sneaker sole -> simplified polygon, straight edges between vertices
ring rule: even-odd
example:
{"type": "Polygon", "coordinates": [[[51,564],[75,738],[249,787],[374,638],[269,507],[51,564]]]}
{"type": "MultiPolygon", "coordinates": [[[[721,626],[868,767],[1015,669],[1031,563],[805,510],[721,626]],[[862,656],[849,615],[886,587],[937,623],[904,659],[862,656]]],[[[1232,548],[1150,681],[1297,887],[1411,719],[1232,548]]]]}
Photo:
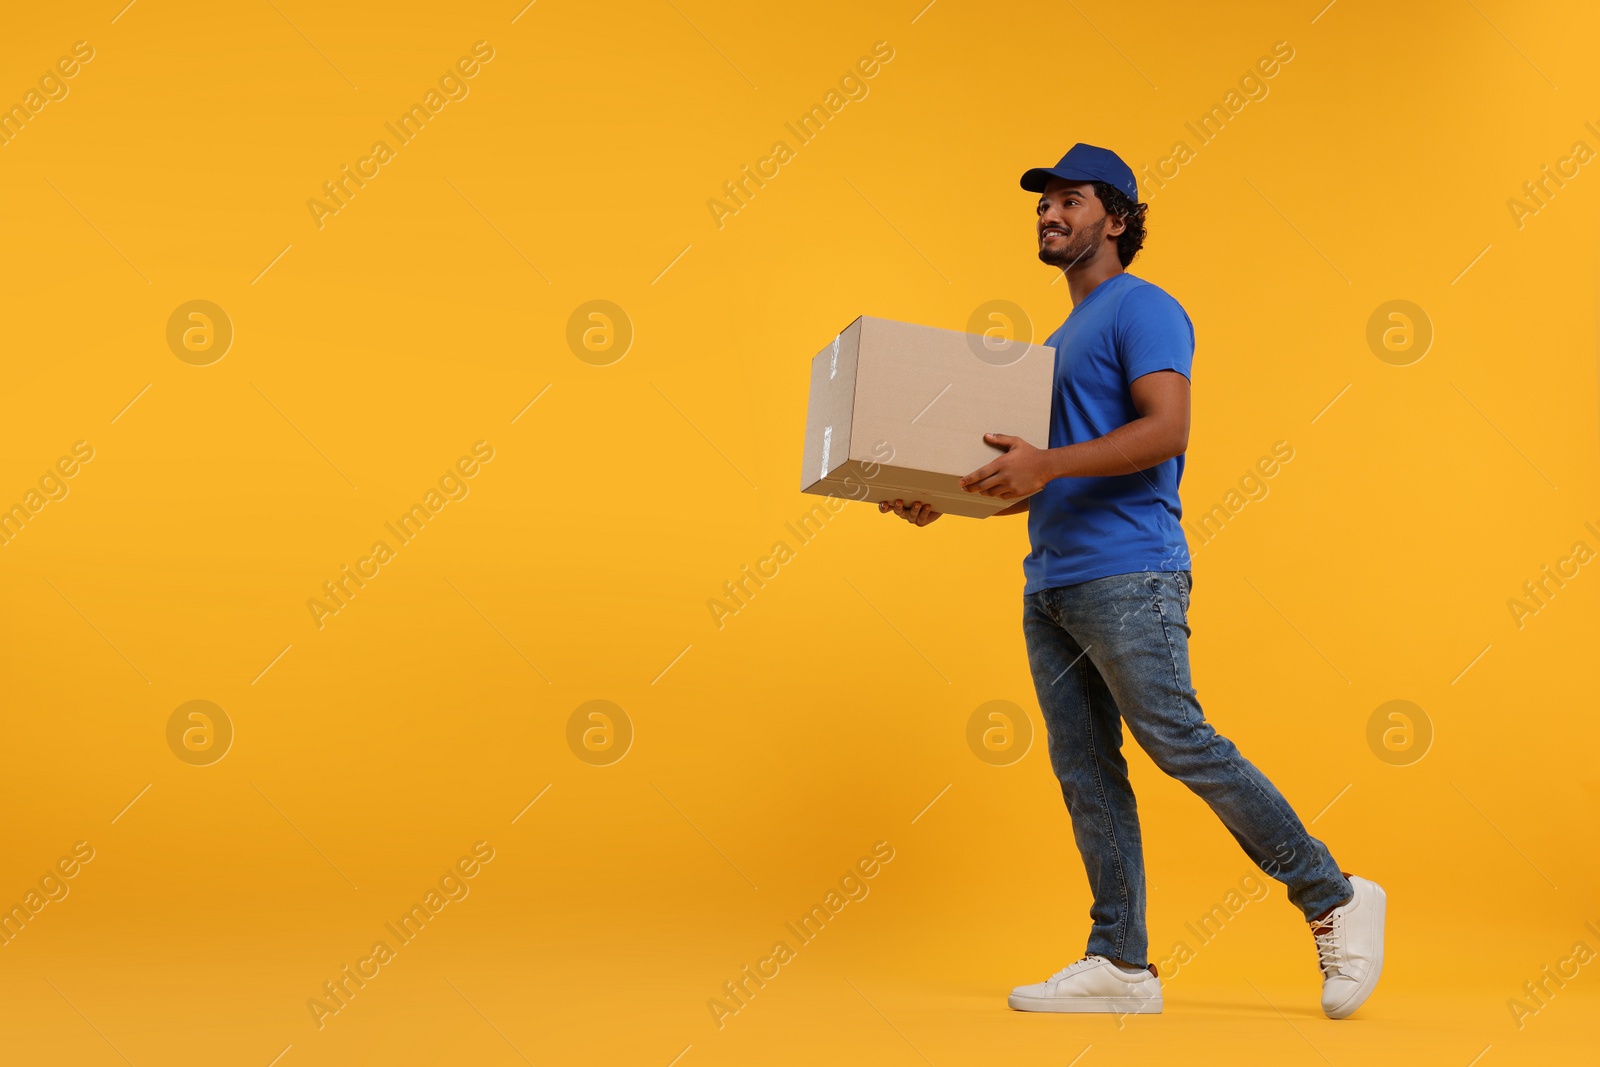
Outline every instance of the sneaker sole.
{"type": "Polygon", "coordinates": [[[1162,1012],[1163,1004],[1160,998],[1093,997],[1049,998],[1021,997],[1014,994],[1008,997],[1008,1006],[1015,1010],[1029,1012],[1056,1013],[1157,1014],[1162,1012]]]}
{"type": "Polygon", "coordinates": [[[1381,887],[1374,884],[1378,892],[1377,901],[1377,911],[1380,934],[1379,948],[1372,967],[1365,979],[1357,987],[1346,1000],[1332,1010],[1325,1010],[1325,1014],[1331,1019],[1345,1019],[1357,1011],[1374,990],[1382,972],[1386,939],[1384,930],[1386,918],[1386,894],[1381,887]]]}

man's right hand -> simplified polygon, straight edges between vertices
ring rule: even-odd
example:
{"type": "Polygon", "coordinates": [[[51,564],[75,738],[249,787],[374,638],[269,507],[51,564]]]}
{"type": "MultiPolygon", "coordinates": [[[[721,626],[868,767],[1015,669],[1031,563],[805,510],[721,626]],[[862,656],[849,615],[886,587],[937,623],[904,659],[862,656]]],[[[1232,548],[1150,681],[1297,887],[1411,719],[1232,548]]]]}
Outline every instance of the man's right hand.
{"type": "Polygon", "coordinates": [[[879,504],[879,512],[888,512],[892,510],[894,514],[919,527],[927,525],[939,517],[942,513],[935,511],[931,505],[916,500],[907,505],[901,499],[897,499],[892,502],[882,500],[879,504]]]}

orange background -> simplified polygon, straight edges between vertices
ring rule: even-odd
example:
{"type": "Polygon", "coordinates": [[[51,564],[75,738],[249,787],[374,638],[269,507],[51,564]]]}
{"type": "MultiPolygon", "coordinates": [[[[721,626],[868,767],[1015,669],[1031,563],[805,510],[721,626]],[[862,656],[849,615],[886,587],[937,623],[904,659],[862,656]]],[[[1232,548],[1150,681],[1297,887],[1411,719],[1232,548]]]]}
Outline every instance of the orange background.
{"type": "MultiPolygon", "coordinates": [[[[214,4],[115,0],[17,8],[0,36],[0,103],[19,102],[78,40],[94,53],[0,150],[8,384],[0,435],[0,504],[19,503],[79,440],[94,453],[0,550],[7,767],[0,903],[19,902],[82,840],[94,854],[0,951],[1,1059],[86,1064],[1053,1063],[1182,1053],[1189,1061],[1566,1063],[1595,1047],[1600,975],[1588,964],[1519,1029],[1507,1003],[1581,942],[1598,951],[1594,653],[1600,581],[1588,563],[1520,628],[1507,602],[1598,527],[1595,178],[1586,164],[1520,225],[1508,202],[1600,125],[1592,12],[1580,4],[1235,4],[1226,15],[1165,1],[1130,10],[1050,4],[864,3],[777,7],[712,3],[214,4]],[[1080,141],[1114,147],[1141,172],[1186,140],[1193,155],[1151,199],[1150,241],[1132,269],[1178,296],[1197,326],[1194,423],[1182,496],[1193,515],[1217,505],[1280,440],[1295,454],[1195,557],[1193,672],[1206,711],[1277,783],[1344,864],[1389,889],[1391,945],[1383,985],[1354,1021],[1320,1018],[1313,944],[1279,886],[1248,904],[1168,982],[1166,1015],[1126,1021],[1021,1016],[1004,996],[1077,958],[1088,893],[1041,737],[1002,767],[969,747],[968,721],[988,701],[1008,701],[1039,729],[1019,624],[1024,522],[950,518],[921,531],[849,503],[719,630],[707,605],[819,501],[796,493],[809,358],[859,313],[961,329],[984,301],[1013,300],[1042,339],[1070,310],[1065,287],[1034,258],[1033,202],[1016,177],[1080,141]],[[719,1030],[706,1004],[882,840],[894,851],[854,901],[719,1030]],[[494,858],[320,1030],[307,1004],[482,840],[494,858]],[[320,629],[307,606],[481,440],[494,456],[320,629]],[[481,40],[494,56],[319,229],[308,205],[481,40]],[[168,320],[193,299],[219,307],[234,334],[223,358],[196,366],[168,345],[168,320]],[[1421,359],[1368,346],[1368,319],[1393,299],[1416,304],[1434,334],[1421,359]],[[808,144],[785,131],[882,40],[894,53],[808,144]],[[1187,130],[1282,40],[1294,54],[1206,145],[1187,130]],[[168,743],[174,710],[197,699],[219,707],[234,736],[220,760],[168,743]],[[780,139],[794,156],[719,228],[708,202],[780,139]],[[1427,750],[1369,743],[1373,713],[1392,699],[1414,703],[1427,750]]],[[[1254,870],[1202,803],[1135,757],[1158,958],[1254,870]]]]}

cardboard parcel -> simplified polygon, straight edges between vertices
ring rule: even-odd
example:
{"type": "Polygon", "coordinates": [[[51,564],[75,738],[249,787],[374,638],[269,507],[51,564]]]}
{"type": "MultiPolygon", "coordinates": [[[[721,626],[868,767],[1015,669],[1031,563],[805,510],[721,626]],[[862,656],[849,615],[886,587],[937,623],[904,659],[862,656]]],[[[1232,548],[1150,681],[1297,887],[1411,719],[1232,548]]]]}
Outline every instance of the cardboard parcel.
{"type": "Polygon", "coordinates": [[[1040,448],[1047,447],[1055,362],[1054,348],[866,316],[852,322],[812,360],[801,492],[872,502],[897,499],[926,501],[941,513],[983,518],[1016,503],[962,490],[957,481],[1005,452],[983,440],[985,432],[1011,433],[1040,448]]]}

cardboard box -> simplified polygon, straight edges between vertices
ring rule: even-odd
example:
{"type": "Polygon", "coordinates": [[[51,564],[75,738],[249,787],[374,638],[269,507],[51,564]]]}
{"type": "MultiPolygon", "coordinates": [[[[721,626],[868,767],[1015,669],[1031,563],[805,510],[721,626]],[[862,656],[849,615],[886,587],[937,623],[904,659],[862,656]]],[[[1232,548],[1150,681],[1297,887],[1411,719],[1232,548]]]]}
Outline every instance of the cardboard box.
{"type": "Polygon", "coordinates": [[[812,360],[801,491],[874,502],[886,499],[922,500],[943,513],[983,518],[1016,503],[961,490],[957,481],[1005,452],[983,441],[984,432],[1011,433],[1040,448],[1047,447],[1056,350],[1047,346],[995,340],[955,331],[864,316],[851,323],[812,360]]]}

